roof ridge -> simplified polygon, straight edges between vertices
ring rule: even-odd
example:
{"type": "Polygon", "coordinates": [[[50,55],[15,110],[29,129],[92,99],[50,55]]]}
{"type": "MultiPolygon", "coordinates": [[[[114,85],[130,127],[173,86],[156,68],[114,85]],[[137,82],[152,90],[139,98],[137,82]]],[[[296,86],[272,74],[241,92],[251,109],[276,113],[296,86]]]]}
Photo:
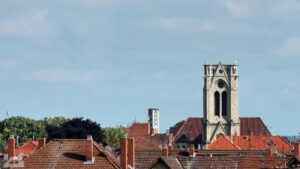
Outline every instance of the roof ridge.
{"type": "Polygon", "coordinates": [[[180,132],[185,124],[186,124],[188,119],[186,120],[184,120],[184,122],[179,128],[177,131],[176,135],[172,136],[175,138],[177,137],[178,133],[180,133],[180,132]]]}
{"type": "Polygon", "coordinates": [[[119,168],[120,167],[117,163],[117,162],[112,159],[113,158],[112,155],[109,155],[108,152],[106,152],[104,148],[101,148],[93,139],[93,144],[98,150],[104,154],[106,159],[107,159],[107,161],[114,165],[115,168],[119,168]]]}
{"type": "MultiPolygon", "coordinates": [[[[225,136],[221,136],[223,137],[231,144],[239,150],[241,150],[241,148],[237,145],[234,143],[235,142],[230,140],[225,136]]],[[[233,136],[227,136],[231,138],[233,136]]]]}

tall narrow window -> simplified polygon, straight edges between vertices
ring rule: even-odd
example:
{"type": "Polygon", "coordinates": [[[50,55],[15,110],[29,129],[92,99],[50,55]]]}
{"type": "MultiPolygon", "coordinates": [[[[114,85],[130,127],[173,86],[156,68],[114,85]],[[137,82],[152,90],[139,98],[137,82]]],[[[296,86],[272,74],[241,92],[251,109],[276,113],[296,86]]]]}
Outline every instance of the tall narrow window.
{"type": "Polygon", "coordinates": [[[220,96],[219,92],[216,91],[214,95],[215,110],[215,115],[218,116],[220,115],[220,96]]]}
{"type": "Polygon", "coordinates": [[[223,116],[227,116],[227,94],[225,90],[222,94],[222,114],[223,116]]]}

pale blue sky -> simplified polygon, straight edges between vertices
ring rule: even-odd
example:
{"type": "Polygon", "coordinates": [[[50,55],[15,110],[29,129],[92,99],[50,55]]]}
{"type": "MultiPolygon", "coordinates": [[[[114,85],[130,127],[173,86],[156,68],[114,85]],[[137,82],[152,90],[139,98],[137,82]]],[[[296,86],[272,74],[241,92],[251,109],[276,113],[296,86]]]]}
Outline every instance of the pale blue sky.
{"type": "Polygon", "coordinates": [[[161,111],[161,131],[165,131],[171,125],[190,116],[202,117],[203,64],[205,59],[209,63],[216,63],[220,60],[225,63],[232,63],[237,60],[240,67],[240,115],[249,117],[256,116],[261,117],[274,134],[291,135],[300,133],[299,120],[300,74],[300,0],[238,0],[176,1],[156,0],[152,1],[134,0],[127,1],[109,0],[53,0],[49,1],[31,0],[2,0],[0,4],[0,95],[0,119],[6,118],[6,110],[12,115],[20,115],[38,119],[47,116],[64,116],[69,117],[82,116],[99,122],[102,126],[129,125],[135,118],[139,121],[146,121],[148,107],[158,107],[161,111]]]}

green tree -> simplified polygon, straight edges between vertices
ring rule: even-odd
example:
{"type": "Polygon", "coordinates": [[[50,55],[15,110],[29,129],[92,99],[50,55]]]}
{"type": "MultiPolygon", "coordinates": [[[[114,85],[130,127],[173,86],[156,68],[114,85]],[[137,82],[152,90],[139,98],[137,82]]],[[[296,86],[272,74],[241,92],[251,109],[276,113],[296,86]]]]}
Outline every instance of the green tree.
{"type": "Polygon", "coordinates": [[[16,117],[12,117],[5,119],[4,120],[0,122],[0,126],[1,140],[0,148],[1,152],[3,149],[7,144],[7,140],[11,134],[19,138],[19,143],[22,144],[28,141],[38,138],[46,137],[47,135],[46,131],[45,130],[45,126],[42,122],[33,120],[25,117],[17,116],[16,117]]]}
{"type": "Polygon", "coordinates": [[[116,126],[118,127],[112,127],[104,128],[105,142],[107,144],[112,147],[117,149],[120,148],[120,138],[125,136],[127,134],[127,130],[126,128],[121,126],[116,126]]]}
{"type": "Polygon", "coordinates": [[[88,135],[91,135],[95,141],[99,143],[103,143],[104,139],[103,131],[99,123],[96,122],[89,119],[84,119],[81,117],[79,118],[73,118],[69,120],[66,121],[59,126],[48,126],[47,125],[46,130],[48,134],[48,138],[49,140],[56,139],[86,139],[88,135]]]}
{"type": "Polygon", "coordinates": [[[62,125],[62,124],[68,120],[69,119],[64,118],[66,117],[60,116],[55,117],[51,118],[47,117],[42,120],[41,120],[44,124],[46,126],[54,126],[58,127],[62,125]]]}

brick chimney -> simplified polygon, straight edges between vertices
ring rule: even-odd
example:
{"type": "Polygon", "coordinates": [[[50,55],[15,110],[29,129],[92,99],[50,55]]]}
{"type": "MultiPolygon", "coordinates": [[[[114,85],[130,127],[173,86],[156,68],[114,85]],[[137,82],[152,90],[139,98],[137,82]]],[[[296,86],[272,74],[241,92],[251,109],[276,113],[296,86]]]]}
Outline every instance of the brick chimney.
{"type": "Polygon", "coordinates": [[[121,169],[128,169],[128,162],[127,158],[128,159],[127,155],[128,151],[128,142],[126,137],[122,138],[121,139],[121,153],[120,157],[121,155],[120,161],[121,165],[121,169]]]}
{"type": "Polygon", "coordinates": [[[190,157],[191,156],[194,157],[195,155],[195,146],[192,144],[191,144],[188,149],[188,153],[190,157]]]}
{"type": "Polygon", "coordinates": [[[168,152],[170,155],[173,149],[173,147],[170,143],[168,146],[168,152]]]}
{"type": "Polygon", "coordinates": [[[164,156],[168,156],[169,152],[168,151],[168,147],[166,146],[165,145],[162,151],[162,155],[164,156]]]}
{"type": "Polygon", "coordinates": [[[169,136],[168,140],[170,144],[172,144],[174,135],[172,134],[174,133],[169,133],[169,134],[168,138],[169,136]]]}
{"type": "Polygon", "coordinates": [[[45,146],[46,144],[46,138],[40,138],[38,141],[38,145],[37,149],[39,149],[45,146]]]}
{"type": "Polygon", "coordinates": [[[300,158],[300,142],[296,142],[294,145],[294,151],[295,157],[296,157],[300,158]]]}
{"type": "Polygon", "coordinates": [[[13,135],[11,135],[8,140],[8,161],[11,163],[15,163],[15,159],[16,155],[15,152],[15,139],[13,135]]]}
{"type": "Polygon", "coordinates": [[[135,166],[135,142],[133,137],[129,138],[128,139],[128,158],[127,156],[128,160],[128,165],[130,165],[133,169],[135,166]]]}
{"type": "Polygon", "coordinates": [[[95,159],[95,157],[93,155],[93,147],[94,143],[93,139],[91,135],[87,136],[87,137],[85,145],[86,143],[86,162],[85,160],[84,164],[93,164],[95,159]]]}

